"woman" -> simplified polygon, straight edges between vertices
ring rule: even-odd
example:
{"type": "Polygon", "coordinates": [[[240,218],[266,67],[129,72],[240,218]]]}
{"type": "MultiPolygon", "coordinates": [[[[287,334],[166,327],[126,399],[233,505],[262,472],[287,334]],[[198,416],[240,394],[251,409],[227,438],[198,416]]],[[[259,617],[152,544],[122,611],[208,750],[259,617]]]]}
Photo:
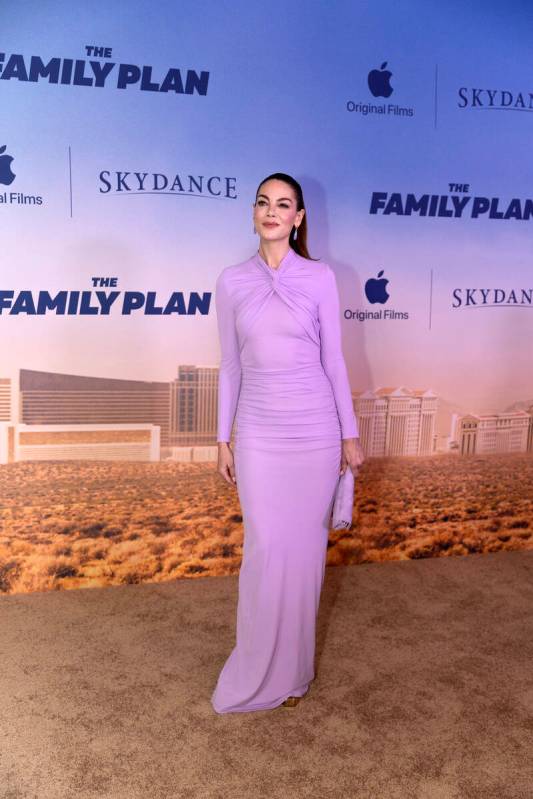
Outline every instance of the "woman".
{"type": "Polygon", "coordinates": [[[222,668],[211,701],[216,713],[253,711],[297,704],[314,678],[315,626],[325,569],[329,524],[338,476],[348,467],[355,473],[364,459],[341,344],[338,291],[335,276],[329,265],[312,260],[307,250],[305,208],[300,184],[288,174],[274,173],[260,183],[253,206],[254,232],[260,233],[259,249],[249,260],[224,268],[217,279],[215,297],[221,351],[218,415],[218,472],[237,489],[243,517],[244,540],[237,611],[236,644],[222,668]],[[234,453],[230,445],[234,416],[236,424],[234,453]]]}

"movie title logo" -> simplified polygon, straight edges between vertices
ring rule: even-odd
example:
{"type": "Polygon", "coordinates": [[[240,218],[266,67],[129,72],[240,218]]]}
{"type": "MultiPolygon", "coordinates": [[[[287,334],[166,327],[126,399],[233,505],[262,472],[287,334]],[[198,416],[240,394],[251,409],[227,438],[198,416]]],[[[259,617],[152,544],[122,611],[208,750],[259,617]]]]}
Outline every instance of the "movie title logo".
{"type": "Polygon", "coordinates": [[[157,291],[107,291],[101,290],[108,287],[115,288],[118,284],[118,277],[91,277],[91,290],[60,290],[54,294],[45,290],[33,291],[27,290],[17,291],[0,289],[0,315],[20,315],[39,316],[49,314],[65,316],[109,316],[113,311],[124,316],[136,314],[160,316],[171,315],[208,315],[211,301],[211,292],[190,292],[186,295],[180,291],[173,292],[167,297],[158,297],[157,291]]]}
{"type": "Polygon", "coordinates": [[[45,59],[38,55],[27,56],[22,54],[0,52],[0,80],[7,81],[34,82],[46,82],[50,84],[79,86],[97,88],[112,87],[123,90],[135,88],[141,91],[190,95],[195,94],[206,96],[210,73],[203,70],[199,72],[192,69],[169,68],[163,73],[155,74],[152,66],[118,63],[112,59],[112,48],[92,45],[85,45],[86,58],[75,59],[60,57],[45,59]]]}
{"type": "Polygon", "coordinates": [[[369,210],[369,214],[449,218],[460,218],[529,221],[533,215],[533,198],[520,198],[502,199],[498,197],[474,196],[470,194],[470,185],[465,183],[448,183],[449,194],[419,194],[396,192],[372,192],[369,210]]]}

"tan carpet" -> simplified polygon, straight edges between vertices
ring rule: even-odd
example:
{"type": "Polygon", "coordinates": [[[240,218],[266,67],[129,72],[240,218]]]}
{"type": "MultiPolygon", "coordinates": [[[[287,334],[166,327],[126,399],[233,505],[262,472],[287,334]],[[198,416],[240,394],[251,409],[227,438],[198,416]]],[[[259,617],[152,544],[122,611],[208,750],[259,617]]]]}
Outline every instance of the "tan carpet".
{"type": "Polygon", "coordinates": [[[328,568],[321,602],[317,648],[317,676],[307,697],[294,708],[217,716],[208,701],[220,669],[233,644],[237,590],[237,577],[184,580],[163,585],[141,585],[12,596],[0,599],[0,799],[171,799],[239,799],[303,797],[373,799],[533,799],[533,551],[328,568]]]}

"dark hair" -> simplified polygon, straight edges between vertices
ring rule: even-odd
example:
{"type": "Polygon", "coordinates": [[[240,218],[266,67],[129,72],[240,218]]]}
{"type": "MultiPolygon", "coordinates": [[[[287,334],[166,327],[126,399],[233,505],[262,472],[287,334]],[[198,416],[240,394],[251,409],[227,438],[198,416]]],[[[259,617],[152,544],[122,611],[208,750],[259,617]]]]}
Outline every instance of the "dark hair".
{"type": "MultiPolygon", "coordinates": [[[[297,236],[295,239],[296,226],[293,227],[289,236],[289,245],[302,257],[312,260],[320,260],[311,258],[307,248],[307,212],[305,212],[297,231],[297,236]]],[[[261,181],[256,192],[256,200],[262,186],[269,180],[274,179],[282,181],[286,183],[292,187],[296,195],[297,211],[305,208],[302,189],[300,184],[291,176],[285,173],[277,172],[268,176],[261,181]]]]}

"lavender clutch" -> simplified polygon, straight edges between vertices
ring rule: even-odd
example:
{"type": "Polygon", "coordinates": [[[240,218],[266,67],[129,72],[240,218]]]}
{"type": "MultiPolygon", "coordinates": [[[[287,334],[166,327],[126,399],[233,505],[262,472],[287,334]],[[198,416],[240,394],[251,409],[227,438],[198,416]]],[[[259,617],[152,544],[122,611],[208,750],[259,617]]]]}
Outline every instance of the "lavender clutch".
{"type": "Polygon", "coordinates": [[[334,498],[332,514],[332,529],[350,529],[352,522],[352,516],[354,500],[355,482],[353,473],[350,467],[347,466],[344,474],[340,475],[336,488],[334,498]]]}

